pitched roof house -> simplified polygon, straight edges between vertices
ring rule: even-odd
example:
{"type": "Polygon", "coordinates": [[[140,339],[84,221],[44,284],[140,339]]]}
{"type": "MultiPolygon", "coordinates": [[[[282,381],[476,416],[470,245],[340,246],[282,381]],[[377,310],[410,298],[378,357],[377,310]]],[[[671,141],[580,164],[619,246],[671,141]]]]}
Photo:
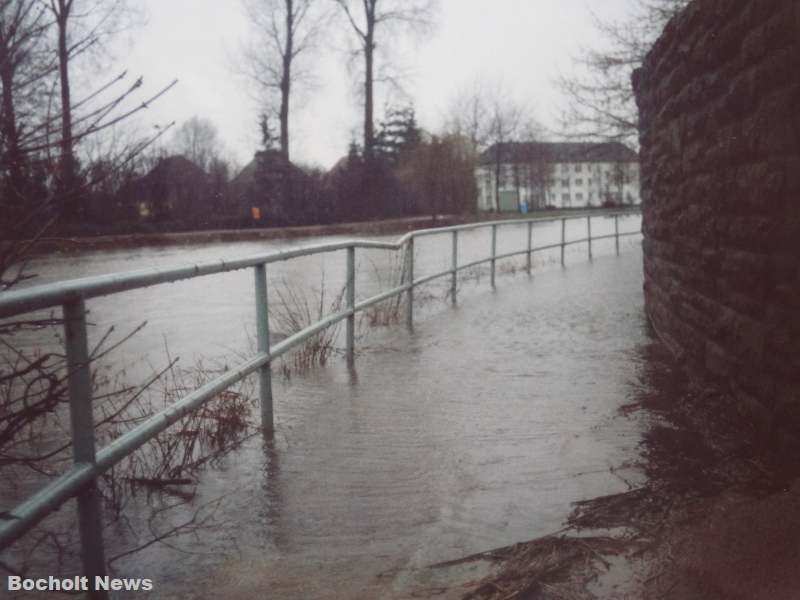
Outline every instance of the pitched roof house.
{"type": "Polygon", "coordinates": [[[120,192],[124,202],[132,206],[136,215],[140,218],[164,221],[181,221],[185,222],[196,221],[205,217],[209,209],[208,177],[204,170],[183,156],[174,155],[163,158],[145,175],[130,183],[120,192]]]}
{"type": "Polygon", "coordinates": [[[283,224],[290,218],[296,207],[286,206],[286,185],[300,185],[306,177],[304,172],[285,158],[278,150],[262,150],[255,153],[254,158],[233,179],[230,186],[232,198],[240,213],[263,225],[283,224]]]}

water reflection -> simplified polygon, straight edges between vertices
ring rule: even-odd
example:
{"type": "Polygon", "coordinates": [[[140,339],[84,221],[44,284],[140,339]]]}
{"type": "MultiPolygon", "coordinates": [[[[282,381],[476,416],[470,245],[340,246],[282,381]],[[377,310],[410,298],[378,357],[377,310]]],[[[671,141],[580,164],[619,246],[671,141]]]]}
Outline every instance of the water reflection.
{"type": "MultiPolygon", "coordinates": [[[[340,359],[289,380],[275,376],[276,437],[272,442],[255,439],[203,476],[195,505],[221,497],[221,525],[197,538],[149,548],[120,564],[123,571],[157,580],[157,597],[206,597],[209,589],[224,590],[227,596],[284,598],[387,597],[390,589],[404,590],[418,582],[423,566],[558,530],[572,500],[618,491],[625,484],[608,469],[619,467],[636,455],[640,424],[617,417],[617,410],[629,396],[646,333],[641,304],[641,254],[634,249],[615,259],[612,242],[594,247],[595,263],[586,263],[585,248],[575,247],[568,270],[539,268],[533,277],[499,277],[497,293],[488,293],[488,278],[462,283],[457,309],[435,301],[419,307],[413,334],[400,325],[372,329],[358,341],[355,367],[340,359]],[[176,547],[181,553],[181,566],[175,566],[176,547]]],[[[142,291],[129,306],[102,299],[93,308],[99,323],[154,317],[156,333],[167,333],[174,354],[224,353],[219,344],[240,350],[253,323],[252,274],[246,271],[218,281],[210,279],[142,291]]],[[[449,258],[433,239],[419,245],[419,276],[446,266],[449,258]]],[[[128,352],[154,358],[160,351],[164,338],[151,335],[128,352]]],[[[313,288],[320,264],[306,264],[307,271],[276,271],[313,288]]],[[[326,282],[333,286],[344,283],[343,260],[326,258],[326,282]]],[[[483,255],[485,238],[463,236],[464,261],[483,255]]],[[[359,300],[381,285],[364,270],[357,285],[359,300]]],[[[542,227],[535,243],[546,243],[551,232],[542,227]]],[[[431,287],[440,298],[450,283],[431,287]]]]}
{"type": "MultiPolygon", "coordinates": [[[[247,526],[239,526],[241,558],[205,566],[233,598],[256,598],[268,590],[271,598],[391,596],[392,590],[408,590],[425,579],[425,565],[532,538],[558,529],[574,500],[621,491],[640,474],[624,467],[636,455],[641,429],[638,421],[619,417],[617,408],[631,400],[644,357],[639,354],[647,337],[641,306],[639,254],[542,274],[532,284],[525,278],[505,281],[495,294],[467,295],[459,307],[421,318],[413,335],[398,327],[373,334],[370,352],[357,357],[358,377],[340,364],[317,370],[276,390],[279,431],[275,447],[280,459],[280,473],[271,497],[280,502],[268,540],[249,548],[247,526]]],[[[249,507],[244,501],[234,520],[247,523],[249,507]]],[[[241,483],[241,468],[220,475],[241,483]]],[[[200,569],[187,567],[187,575],[200,569]]]]}
{"type": "Polygon", "coordinates": [[[262,503],[259,510],[259,521],[262,525],[262,530],[259,536],[262,540],[271,540],[271,544],[277,552],[283,552],[287,546],[287,539],[286,534],[281,527],[281,509],[283,502],[281,495],[280,466],[280,451],[276,446],[275,439],[262,439],[263,465],[263,476],[261,480],[261,493],[262,503]]]}

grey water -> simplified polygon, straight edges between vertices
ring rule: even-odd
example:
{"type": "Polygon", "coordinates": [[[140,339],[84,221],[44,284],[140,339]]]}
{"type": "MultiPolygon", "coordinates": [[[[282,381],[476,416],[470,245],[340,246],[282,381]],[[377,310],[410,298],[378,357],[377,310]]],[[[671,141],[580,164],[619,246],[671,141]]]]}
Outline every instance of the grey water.
{"type": "MultiPolygon", "coordinates": [[[[497,290],[492,292],[485,273],[463,278],[456,308],[443,299],[448,283],[432,284],[417,313],[413,333],[398,325],[362,330],[354,371],[338,359],[289,379],[275,378],[276,439],[268,444],[256,438],[204,474],[195,499],[185,511],[219,498],[215,526],[193,538],[150,547],[116,564],[124,575],[153,578],[153,597],[208,597],[209,590],[235,598],[323,598],[400,597],[428,580],[424,566],[558,531],[573,501],[624,490],[641,475],[627,465],[636,458],[642,424],[617,412],[639,392],[644,347],[650,342],[643,311],[641,250],[633,237],[616,257],[613,240],[595,242],[590,263],[585,245],[570,246],[564,270],[558,263],[557,251],[537,254],[533,278],[518,270],[525,259],[500,263],[497,290]]],[[[89,302],[94,341],[112,324],[119,336],[145,319],[149,325],[120,348],[114,359],[125,365],[160,365],[165,361],[165,344],[171,356],[228,357],[250,351],[254,314],[252,272],[243,271],[138,290],[89,302]]],[[[125,270],[240,256],[295,244],[320,243],[337,237],[288,242],[244,243],[130,250],[46,258],[33,265],[41,282],[125,270]]],[[[281,285],[300,286],[312,297],[322,289],[332,297],[344,282],[344,253],[333,253],[270,266],[270,302],[276,306],[281,285]]],[[[389,285],[397,258],[379,251],[358,255],[357,298],[363,298],[389,285]]],[[[450,236],[422,237],[415,250],[418,277],[449,267],[450,236]]],[[[490,248],[487,231],[460,235],[461,262],[483,258],[490,248]]],[[[526,227],[510,227],[498,236],[498,254],[526,247],[526,227]]],[[[560,239],[560,223],[536,225],[533,245],[551,244],[560,239]]],[[[592,219],[593,235],[613,233],[613,220],[592,219]]],[[[582,237],[586,222],[569,222],[568,240],[582,237]]],[[[638,217],[621,222],[622,231],[638,230],[638,217]]],[[[30,339],[25,343],[47,345],[53,341],[30,339]]],[[[123,547],[127,539],[108,540],[123,547]]]]}

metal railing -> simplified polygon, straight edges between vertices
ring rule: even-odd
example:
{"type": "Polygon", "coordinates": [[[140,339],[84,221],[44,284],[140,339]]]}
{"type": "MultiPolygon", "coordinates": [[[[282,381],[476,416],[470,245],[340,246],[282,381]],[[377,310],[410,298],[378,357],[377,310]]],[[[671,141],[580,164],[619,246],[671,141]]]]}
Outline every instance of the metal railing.
{"type": "MultiPolygon", "coordinates": [[[[585,214],[566,217],[503,220],[413,231],[392,242],[353,240],[313,245],[267,253],[229,261],[218,261],[168,269],[156,268],[73,280],[0,293],[0,319],[58,306],[62,307],[65,332],[73,464],[66,472],[0,518],[0,550],[9,546],[70,498],[77,496],[83,573],[91,578],[106,575],[100,501],[95,481],[99,476],[154,437],[229,387],[254,372],[258,372],[262,427],[266,437],[274,433],[271,363],[310,337],[341,321],[346,321],[346,355],[349,365],[354,361],[355,314],[376,304],[405,293],[407,327],[412,328],[414,288],[441,277],[450,276],[450,295],[455,304],[459,271],[490,263],[490,284],[494,290],[497,260],[526,255],[526,272],[531,273],[533,252],[560,248],[561,265],[565,263],[565,247],[588,242],[588,257],[592,259],[592,242],[613,238],[619,255],[621,237],[639,235],[639,231],[619,232],[619,217],[639,214],[638,210],[598,214],[585,214]],[[156,414],[98,451],[95,447],[85,303],[88,299],[164,283],[238,270],[247,268],[254,269],[257,340],[257,353],[252,358],[212,380],[156,414]],[[346,250],[346,310],[332,314],[273,345],[270,344],[267,265],[297,257],[346,250]],[[404,278],[399,286],[357,302],[355,292],[355,249],[405,250],[404,278]],[[449,233],[452,237],[452,261],[449,269],[414,279],[414,241],[418,237],[449,233]],[[458,263],[458,240],[460,232],[491,227],[491,251],[488,257],[463,264],[458,263]],[[527,225],[527,245],[522,249],[497,255],[497,233],[500,227],[527,225]],[[532,246],[534,223],[559,222],[561,226],[561,242],[537,247],[532,246]],[[566,221],[585,218],[587,229],[586,238],[566,240],[566,221]],[[615,233],[592,237],[592,218],[613,218],[615,233]]],[[[90,598],[107,598],[106,591],[89,591],[90,598]]]]}

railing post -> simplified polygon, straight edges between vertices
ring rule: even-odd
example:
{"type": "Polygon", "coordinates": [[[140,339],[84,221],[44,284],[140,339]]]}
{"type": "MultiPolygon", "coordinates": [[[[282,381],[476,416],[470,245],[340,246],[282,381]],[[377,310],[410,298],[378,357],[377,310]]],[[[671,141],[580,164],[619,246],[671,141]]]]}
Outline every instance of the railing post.
{"type": "Polygon", "coordinates": [[[565,233],[566,219],[562,217],[561,222],[561,265],[564,266],[565,264],[565,233]]]}
{"type": "Polygon", "coordinates": [[[588,244],[588,257],[591,262],[593,257],[592,252],[592,236],[591,219],[591,215],[587,215],[587,222],[588,244]]]}
{"type": "Polygon", "coordinates": [[[620,252],[619,243],[619,223],[618,219],[619,215],[615,214],[614,216],[615,234],[615,241],[616,253],[618,256],[620,252]]]}
{"type": "MultiPolygon", "coordinates": [[[[255,278],[257,349],[259,353],[270,353],[269,314],[266,263],[254,266],[255,278]]],[[[271,437],[274,432],[273,398],[271,376],[271,361],[259,368],[259,383],[261,410],[262,428],[265,436],[271,437]]]]}
{"type": "MultiPolygon", "coordinates": [[[[95,438],[91,391],[91,383],[85,313],[85,304],[82,298],[64,303],[63,308],[70,408],[70,420],[74,462],[95,464],[96,460],[95,453],[95,438]]],[[[106,600],[109,594],[102,590],[94,590],[94,581],[97,576],[105,576],[106,570],[102,530],[102,517],[100,497],[95,480],[77,495],[81,554],[84,573],[92,584],[87,596],[94,600],[106,600]]]]}
{"type": "Polygon", "coordinates": [[[452,270],[451,281],[451,300],[453,305],[455,305],[457,300],[456,296],[457,292],[457,278],[458,256],[458,230],[454,230],[452,233],[452,255],[451,266],[452,270]]]}
{"type": "Polygon", "coordinates": [[[496,286],[495,283],[496,261],[495,257],[496,255],[497,228],[497,224],[493,224],[492,227],[491,250],[491,286],[494,290],[496,286]]]}
{"type": "Polygon", "coordinates": [[[409,330],[413,329],[413,311],[414,289],[414,238],[410,237],[407,243],[406,255],[407,265],[407,274],[409,287],[407,291],[407,326],[409,330]]]}
{"type": "Polygon", "coordinates": [[[348,314],[346,328],[346,350],[347,362],[350,367],[354,364],[354,344],[355,322],[355,313],[354,309],[355,303],[355,246],[349,246],[347,249],[347,292],[346,297],[348,314]]]}
{"type": "Polygon", "coordinates": [[[533,222],[528,220],[527,241],[527,252],[526,269],[529,276],[531,275],[532,267],[532,240],[533,222]]]}

